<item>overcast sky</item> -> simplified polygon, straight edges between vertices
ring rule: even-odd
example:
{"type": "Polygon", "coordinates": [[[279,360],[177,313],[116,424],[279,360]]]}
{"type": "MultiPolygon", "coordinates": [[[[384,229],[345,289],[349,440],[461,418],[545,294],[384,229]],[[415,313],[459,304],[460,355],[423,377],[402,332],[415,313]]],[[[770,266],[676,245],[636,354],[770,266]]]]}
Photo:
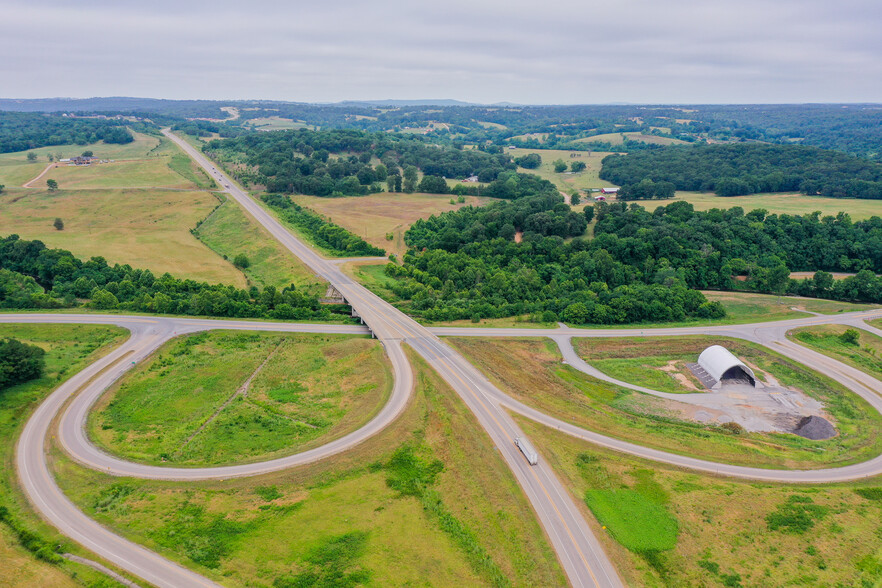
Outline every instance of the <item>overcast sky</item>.
{"type": "Polygon", "coordinates": [[[565,103],[609,103],[882,102],[882,0],[503,0],[374,1],[226,0],[91,0],[87,1],[3,0],[0,15],[0,98],[127,96],[184,99],[274,99],[311,102],[356,99],[453,98],[472,102],[565,103]]]}

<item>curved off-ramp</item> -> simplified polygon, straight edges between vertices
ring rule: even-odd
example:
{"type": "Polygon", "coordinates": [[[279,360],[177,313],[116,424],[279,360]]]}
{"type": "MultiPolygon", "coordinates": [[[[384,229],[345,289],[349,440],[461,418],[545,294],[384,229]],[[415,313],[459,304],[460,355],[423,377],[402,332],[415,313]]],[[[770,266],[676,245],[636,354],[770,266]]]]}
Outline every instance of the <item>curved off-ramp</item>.
{"type": "MultiPolygon", "coordinates": [[[[808,471],[767,470],[719,464],[641,447],[587,431],[546,415],[505,395],[488,381],[481,372],[440,339],[437,335],[524,336],[654,336],[713,333],[755,340],[817,368],[868,399],[878,409],[879,382],[861,372],[787,341],[781,334],[794,327],[831,322],[857,321],[882,315],[869,313],[807,318],[768,324],[709,328],[633,329],[596,330],[580,329],[426,329],[341,272],[339,268],[307,247],[201,154],[173,134],[165,133],[226,188],[228,193],[280,243],[341,292],[384,345],[397,377],[389,403],[371,422],[348,438],[351,446],[382,428],[400,412],[400,392],[406,387],[405,401],[413,378],[401,342],[408,343],[453,387],[483,426],[525,492],[550,539],[570,582],[575,586],[622,586],[619,576],[570,495],[545,461],[531,467],[512,443],[521,432],[506,410],[511,410],[590,442],[656,461],[724,475],[783,482],[832,482],[882,473],[882,456],[856,466],[808,471]]],[[[113,474],[163,479],[202,479],[252,475],[314,461],[345,450],[344,445],[327,445],[309,452],[267,462],[215,468],[169,468],[130,463],[99,451],[87,440],[82,428],[88,409],[101,392],[135,362],[142,359],[174,334],[216,328],[292,331],[337,328],[332,326],[144,317],[32,314],[33,322],[125,323],[134,335],[123,345],[61,386],[39,407],[27,424],[18,445],[17,462],[25,490],[39,511],[70,537],[124,569],[158,586],[214,586],[213,582],[115,534],[83,515],[58,489],[45,463],[44,444],[52,418],[68,398],[85,385],[84,392],[65,412],[60,422],[61,444],[80,462],[113,474]]],[[[0,322],[28,322],[25,315],[0,315],[0,322]]]]}

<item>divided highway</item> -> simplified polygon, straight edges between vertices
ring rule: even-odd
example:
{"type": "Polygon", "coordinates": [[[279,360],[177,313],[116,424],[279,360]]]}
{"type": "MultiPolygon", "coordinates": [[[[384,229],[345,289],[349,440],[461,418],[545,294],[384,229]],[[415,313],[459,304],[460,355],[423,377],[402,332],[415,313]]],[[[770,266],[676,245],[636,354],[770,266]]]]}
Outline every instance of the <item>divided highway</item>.
{"type": "Polygon", "coordinates": [[[805,471],[771,470],[724,465],[649,449],[593,433],[548,416],[505,395],[455,350],[439,339],[439,335],[476,336],[540,336],[558,339],[565,356],[573,350],[568,341],[574,336],[623,337],[638,335],[655,336],[714,333],[757,341],[806,364],[841,382],[880,410],[882,383],[866,374],[786,340],[786,330],[810,324],[834,322],[866,327],[864,319],[882,316],[882,311],[800,319],[773,323],[706,328],[634,329],[426,329],[345,275],[333,261],[322,258],[297,238],[194,148],[170,132],[163,131],[218,181],[219,185],[283,245],[315,272],[337,288],[384,346],[394,369],[395,383],[389,402],[374,419],[361,429],[319,448],[267,462],[212,468],[169,468],[131,463],[102,452],[88,441],[83,428],[91,404],[123,373],[175,335],[209,329],[236,329],[338,333],[367,333],[364,327],[113,315],[32,314],[0,314],[0,322],[84,323],[121,325],[133,333],[126,343],[63,384],[38,408],[25,427],[17,447],[16,462],[25,491],[38,511],[68,536],[115,564],[157,586],[215,586],[213,582],[105,529],[81,513],[59,490],[46,463],[44,448],[53,418],[64,408],[59,424],[59,442],[74,459],[88,466],[116,475],[161,479],[210,479],[255,475],[322,459],[351,447],[383,429],[401,413],[411,395],[414,379],[401,343],[407,343],[447,381],[469,407],[515,475],[543,525],[573,586],[617,587],[623,583],[571,497],[542,457],[537,466],[530,466],[512,441],[522,433],[509,415],[509,410],[603,446],[674,465],[733,476],[786,482],[828,482],[882,474],[882,456],[861,464],[834,469],[805,471]]]}

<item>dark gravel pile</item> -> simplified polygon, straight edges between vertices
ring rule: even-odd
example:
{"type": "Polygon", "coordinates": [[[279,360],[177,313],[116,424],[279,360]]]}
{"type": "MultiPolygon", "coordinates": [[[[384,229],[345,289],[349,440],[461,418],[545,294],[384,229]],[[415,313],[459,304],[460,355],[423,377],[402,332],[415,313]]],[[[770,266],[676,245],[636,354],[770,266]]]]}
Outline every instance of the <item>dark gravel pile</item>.
{"type": "Polygon", "coordinates": [[[820,440],[832,438],[836,435],[836,431],[832,424],[824,418],[813,415],[800,420],[796,428],[793,433],[802,437],[813,440],[820,440]]]}

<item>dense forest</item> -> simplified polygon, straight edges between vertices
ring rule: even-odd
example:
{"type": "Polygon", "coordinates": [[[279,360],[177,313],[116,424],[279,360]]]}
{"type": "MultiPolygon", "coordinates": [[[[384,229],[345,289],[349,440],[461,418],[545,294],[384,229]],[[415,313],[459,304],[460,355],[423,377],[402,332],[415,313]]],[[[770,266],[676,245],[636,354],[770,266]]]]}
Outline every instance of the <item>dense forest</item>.
{"type": "Polygon", "coordinates": [[[0,153],[23,151],[40,147],[71,144],[85,145],[99,141],[121,144],[132,142],[134,137],[125,126],[129,124],[126,120],[73,118],[32,113],[0,112],[0,153]]]}
{"type": "Polygon", "coordinates": [[[699,289],[744,290],[782,294],[787,292],[848,301],[882,302],[882,250],[882,218],[853,223],[845,213],[836,217],[771,215],[759,209],[746,214],[739,208],[696,212],[690,203],[678,202],[650,212],[640,206],[621,203],[596,205],[597,222],[594,239],[562,240],[567,234],[541,233],[528,229],[528,221],[540,209],[550,220],[549,225],[565,227],[567,214],[550,196],[490,204],[483,208],[468,207],[415,223],[405,236],[409,249],[402,266],[387,264],[386,273],[397,279],[391,288],[398,297],[408,301],[410,311],[429,320],[477,319],[529,314],[535,320],[601,324],[666,321],[725,316],[720,303],[706,301],[699,289]],[[797,270],[817,272],[812,280],[790,280],[789,273],[797,270]],[[833,281],[831,271],[858,272],[854,277],[833,281]],[[512,237],[513,230],[524,230],[520,244],[512,237]]]}
{"type": "Polygon", "coordinates": [[[109,265],[102,257],[94,257],[84,262],[63,249],[48,249],[42,242],[22,240],[15,234],[0,240],[0,309],[37,309],[75,307],[84,305],[103,310],[117,309],[153,313],[252,318],[271,318],[287,320],[328,319],[332,308],[319,305],[317,298],[299,291],[292,285],[281,290],[269,286],[261,291],[256,287],[245,290],[229,286],[179,279],[166,274],[157,278],[148,270],[134,269],[127,265],[109,265]]]}
{"type": "Polygon", "coordinates": [[[637,187],[642,181],[670,183],[678,190],[712,191],[721,196],[735,196],[760,192],[801,192],[812,195],[877,199],[882,199],[882,164],[842,153],[806,146],[750,144],[676,146],[623,155],[610,155],[604,158],[600,177],[623,187],[622,199],[653,198],[654,191],[641,191],[637,187]]]}
{"type": "MultiPolygon", "coordinates": [[[[297,193],[320,196],[345,196],[360,195],[384,190],[413,192],[418,189],[418,171],[446,185],[441,178],[464,178],[475,175],[483,182],[493,182],[502,171],[516,167],[507,155],[472,149],[468,150],[434,145],[422,138],[347,130],[311,131],[305,129],[267,133],[252,133],[229,139],[210,141],[203,149],[211,156],[228,163],[245,165],[245,170],[237,172],[240,180],[265,185],[269,192],[297,193]]],[[[432,188],[433,184],[422,183],[422,188],[432,188]]]]}

